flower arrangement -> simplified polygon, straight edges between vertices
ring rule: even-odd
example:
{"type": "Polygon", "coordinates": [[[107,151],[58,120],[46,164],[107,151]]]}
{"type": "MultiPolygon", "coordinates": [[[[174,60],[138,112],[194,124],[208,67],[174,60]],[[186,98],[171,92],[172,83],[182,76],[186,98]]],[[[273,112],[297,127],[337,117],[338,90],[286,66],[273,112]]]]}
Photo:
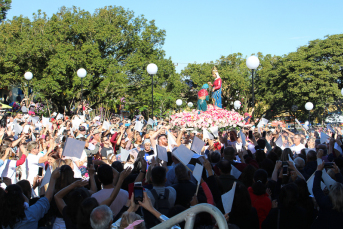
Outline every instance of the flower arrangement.
{"type": "Polygon", "coordinates": [[[185,111],[171,115],[171,119],[170,123],[173,127],[180,128],[193,128],[197,130],[201,130],[204,128],[209,128],[214,126],[218,126],[218,128],[231,127],[235,128],[244,126],[244,118],[238,113],[234,110],[230,111],[209,105],[206,112],[201,112],[195,109],[191,111],[185,111]]]}

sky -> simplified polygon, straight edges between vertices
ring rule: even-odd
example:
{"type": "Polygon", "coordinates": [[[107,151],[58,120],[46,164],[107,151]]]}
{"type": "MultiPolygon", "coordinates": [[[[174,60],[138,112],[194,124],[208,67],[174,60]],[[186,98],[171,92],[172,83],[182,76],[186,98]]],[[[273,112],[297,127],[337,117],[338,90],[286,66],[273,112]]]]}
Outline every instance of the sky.
{"type": "Polygon", "coordinates": [[[76,6],[93,13],[96,9],[111,5],[121,6],[134,12],[136,16],[143,15],[148,20],[155,20],[157,28],[166,30],[165,43],[163,47],[166,53],[166,58],[171,58],[176,67],[176,71],[180,72],[189,63],[200,63],[214,61],[223,56],[239,52],[246,56],[260,52],[264,54],[281,55],[296,51],[298,47],[308,44],[309,40],[322,39],[327,35],[342,33],[342,17],[343,0],[290,0],[286,1],[270,0],[247,0],[243,1],[223,0],[182,0],[126,0],[122,1],[112,0],[100,0],[96,1],[82,0],[12,0],[12,8],[8,11],[7,19],[22,15],[31,19],[33,14],[40,9],[49,16],[57,12],[61,6],[71,7],[76,6]]]}

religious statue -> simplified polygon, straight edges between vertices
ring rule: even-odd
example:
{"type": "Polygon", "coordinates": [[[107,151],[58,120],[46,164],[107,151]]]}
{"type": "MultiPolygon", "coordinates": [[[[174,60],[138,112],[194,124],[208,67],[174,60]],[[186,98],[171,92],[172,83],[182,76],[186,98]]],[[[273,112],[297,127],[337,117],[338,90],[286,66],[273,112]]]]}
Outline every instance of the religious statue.
{"type": "Polygon", "coordinates": [[[214,105],[220,108],[222,108],[221,91],[222,82],[217,69],[214,65],[214,68],[212,70],[212,75],[215,79],[213,84],[210,82],[207,83],[211,86],[212,86],[212,98],[214,101],[214,105]]]}
{"type": "Polygon", "coordinates": [[[205,102],[209,100],[209,96],[207,90],[209,88],[208,84],[204,84],[201,89],[198,93],[198,97],[197,106],[198,110],[203,111],[207,111],[207,103],[208,102],[205,102]]]}

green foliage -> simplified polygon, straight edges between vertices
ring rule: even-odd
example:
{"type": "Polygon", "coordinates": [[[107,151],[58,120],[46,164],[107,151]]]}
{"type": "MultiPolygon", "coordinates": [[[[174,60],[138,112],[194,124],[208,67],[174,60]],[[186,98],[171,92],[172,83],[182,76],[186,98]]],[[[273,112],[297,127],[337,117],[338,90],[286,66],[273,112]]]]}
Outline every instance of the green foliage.
{"type": "Polygon", "coordinates": [[[81,82],[76,73],[80,67],[87,69],[87,75],[83,80],[83,95],[90,103],[93,108],[101,103],[110,108],[115,108],[120,102],[120,97],[126,97],[125,109],[133,111],[141,107],[151,107],[151,77],[147,74],[146,67],[149,63],[156,63],[159,69],[154,78],[154,90],[169,96],[157,96],[154,100],[156,113],[160,106],[166,107],[170,106],[169,98],[180,97],[180,93],[186,90],[186,85],[180,80],[180,75],[175,73],[175,67],[170,59],[165,59],[165,54],[161,47],[164,43],[165,31],[157,28],[154,21],[148,21],[142,16],[135,17],[133,11],[127,11],[120,7],[109,6],[98,10],[93,14],[77,8],[69,9],[62,7],[59,12],[48,18],[45,13],[38,12],[31,22],[28,18],[16,17],[1,24],[0,45],[0,74],[4,85],[18,85],[24,87],[27,83],[23,76],[26,71],[31,71],[34,76],[30,83],[36,96],[43,100],[50,99],[61,110],[66,106],[70,109],[81,97],[81,82]]]}
{"type": "Polygon", "coordinates": [[[11,7],[12,0],[0,0],[0,22],[1,22],[6,19],[6,15],[8,10],[12,8],[11,7]]]}
{"type": "MultiPolygon", "coordinates": [[[[268,119],[274,118],[277,116],[286,112],[291,112],[292,105],[298,105],[297,117],[301,119],[307,119],[309,113],[304,108],[305,103],[311,101],[314,105],[314,109],[310,114],[321,119],[325,107],[327,103],[331,104],[341,98],[339,89],[343,88],[343,34],[328,36],[324,40],[319,40],[310,41],[308,45],[298,48],[297,52],[293,52],[283,56],[262,55],[262,53],[256,53],[260,61],[260,65],[256,71],[254,79],[255,83],[254,89],[255,95],[255,113],[257,118],[263,115],[268,119]]],[[[215,64],[223,81],[222,92],[223,107],[233,108],[232,102],[239,99],[242,103],[241,112],[245,112],[247,107],[251,107],[251,71],[247,68],[245,63],[246,59],[241,53],[236,53],[207,64],[189,64],[182,72],[182,74],[188,84],[194,87],[195,91],[198,91],[204,83],[213,82],[211,74],[211,69],[215,64]]],[[[188,96],[192,96],[193,100],[196,101],[196,93],[188,93],[188,96]]]]}

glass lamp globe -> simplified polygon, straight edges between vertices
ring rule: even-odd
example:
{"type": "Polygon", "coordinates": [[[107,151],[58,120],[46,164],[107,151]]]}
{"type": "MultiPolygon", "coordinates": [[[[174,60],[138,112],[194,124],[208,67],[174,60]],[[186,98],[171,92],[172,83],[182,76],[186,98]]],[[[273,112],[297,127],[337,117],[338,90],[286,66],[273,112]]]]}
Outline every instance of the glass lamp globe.
{"type": "Polygon", "coordinates": [[[33,74],[31,72],[27,72],[24,74],[24,78],[27,80],[31,80],[33,78],[33,74]]]}
{"type": "Polygon", "coordinates": [[[77,72],[78,77],[82,78],[86,77],[87,73],[87,72],[84,68],[80,68],[77,72]]]}
{"type": "Polygon", "coordinates": [[[252,70],[255,69],[257,69],[258,65],[259,67],[260,62],[258,58],[259,57],[253,56],[249,56],[251,57],[247,58],[246,63],[247,67],[252,70]]]}
{"type": "Polygon", "coordinates": [[[147,70],[148,74],[153,75],[155,75],[157,73],[158,69],[157,65],[153,63],[151,63],[147,66],[147,70]]]}

